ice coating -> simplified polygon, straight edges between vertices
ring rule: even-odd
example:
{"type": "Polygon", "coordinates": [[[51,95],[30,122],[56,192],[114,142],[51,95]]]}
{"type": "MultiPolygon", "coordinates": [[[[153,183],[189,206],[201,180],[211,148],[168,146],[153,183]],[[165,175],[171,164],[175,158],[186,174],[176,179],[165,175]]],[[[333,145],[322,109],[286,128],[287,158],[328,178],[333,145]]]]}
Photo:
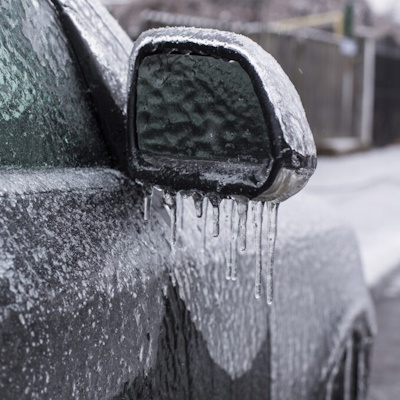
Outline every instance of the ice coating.
{"type": "Polygon", "coordinates": [[[127,81],[129,65],[129,57],[133,44],[128,36],[100,3],[96,0],[51,0],[57,11],[61,29],[65,31],[69,40],[69,45],[74,53],[76,64],[79,66],[91,96],[92,102],[102,129],[102,135],[107,143],[109,151],[114,162],[122,170],[127,171],[126,148],[127,89],[127,81]]]}
{"type": "MultiPolygon", "coordinates": [[[[226,279],[236,281],[237,275],[238,251],[246,251],[246,246],[248,207],[248,200],[241,198],[234,200],[230,200],[231,206],[229,212],[225,201],[224,205],[226,221],[230,222],[229,235],[229,249],[226,264],[226,279]]],[[[279,203],[268,202],[266,207],[267,211],[267,226],[266,241],[267,255],[265,259],[267,305],[273,305],[273,270],[275,251],[275,245],[277,233],[277,220],[279,203]]],[[[220,206],[221,200],[214,195],[210,199],[194,191],[192,197],[197,218],[203,217],[202,234],[203,256],[207,246],[208,203],[212,204],[212,221],[213,225],[212,236],[215,238],[219,236],[220,228],[220,206]]],[[[264,205],[263,201],[253,201],[251,209],[252,213],[252,221],[255,233],[256,249],[255,269],[256,273],[255,284],[255,297],[260,299],[262,284],[262,268],[263,260],[262,256],[263,240],[262,232],[264,205]]],[[[171,246],[173,249],[177,240],[177,195],[164,191],[164,202],[170,212],[171,246]]],[[[147,221],[150,212],[149,207],[151,203],[152,190],[150,186],[143,185],[142,190],[144,198],[144,220],[147,221]]],[[[180,229],[184,224],[184,217],[185,201],[188,197],[186,192],[180,195],[180,229]]]]}
{"type": "Polygon", "coordinates": [[[201,218],[203,213],[203,197],[202,195],[195,192],[195,193],[192,194],[192,196],[196,211],[196,214],[198,218],[201,218]]]}
{"type": "Polygon", "coordinates": [[[301,194],[291,201],[280,205],[280,232],[278,236],[275,263],[275,287],[274,306],[270,309],[273,315],[271,328],[273,337],[278,338],[279,345],[274,348],[273,362],[276,382],[273,389],[276,398],[290,398],[294,390],[300,393],[312,384],[313,376],[318,376],[319,382],[327,382],[329,374],[340,361],[344,347],[360,315],[369,315],[370,327],[372,331],[376,329],[373,310],[370,308],[371,314],[363,314],[363,307],[359,289],[350,289],[351,295],[355,300],[348,309],[343,303],[349,294],[342,291],[340,285],[349,286],[348,278],[354,282],[354,272],[349,265],[360,262],[358,254],[350,249],[357,244],[355,238],[349,229],[342,225],[342,229],[337,225],[326,231],[328,220],[341,224],[333,210],[323,206],[316,200],[301,194]],[[322,368],[316,369],[308,357],[322,349],[314,347],[316,342],[307,337],[313,330],[312,336],[318,335],[331,318],[330,312],[319,307],[315,310],[315,302],[326,301],[326,295],[338,284],[337,279],[342,283],[335,289],[337,297],[329,295],[329,302],[347,312],[335,318],[338,325],[333,328],[332,335],[322,347],[328,349],[329,357],[321,362],[322,368]],[[301,383],[293,378],[287,380],[285,385],[281,385],[285,376],[295,374],[302,371],[302,376],[307,375],[307,381],[301,383]],[[304,252],[307,245],[304,237],[309,237],[317,259],[310,258],[304,252]],[[294,331],[299,341],[308,341],[309,343],[300,354],[297,341],[290,337],[294,331]],[[291,313],[290,321],[283,321],[283,315],[291,313]],[[310,308],[303,308],[298,301],[308,303],[310,308]],[[340,261],[333,259],[339,255],[345,258],[340,261]],[[317,281],[322,278],[325,283],[319,286],[317,281]],[[312,226],[321,232],[313,232],[312,226]],[[305,330],[304,318],[308,319],[305,330]],[[292,332],[282,330],[284,326],[292,332]],[[305,232],[300,231],[307,225],[305,232]],[[309,278],[313,282],[306,282],[309,278]],[[290,249],[290,244],[295,246],[290,249]]]}
{"type": "MultiPolygon", "coordinates": [[[[269,390],[264,374],[274,376],[272,384],[275,398],[291,398],[291,393],[298,393],[297,399],[309,400],[315,388],[320,386],[338,359],[354,320],[362,314],[373,328],[368,294],[360,279],[361,271],[353,234],[316,202],[301,195],[280,208],[280,229],[275,258],[277,264],[274,307],[266,309],[265,290],[261,292],[262,301],[254,301],[255,233],[249,228],[247,248],[237,263],[239,282],[225,281],[226,251],[230,241],[230,221],[221,218],[220,237],[206,241],[205,263],[201,262],[202,220],[197,219],[191,198],[184,201],[185,226],[192,228],[179,234],[175,252],[171,260],[169,216],[159,205],[159,192],[155,191],[150,224],[143,225],[142,192],[121,174],[111,170],[83,169],[27,172],[2,171],[0,175],[1,226],[16,226],[12,233],[0,228],[0,280],[4,302],[0,306],[0,335],[4,333],[0,356],[0,364],[19,373],[13,376],[16,384],[6,388],[6,398],[41,399],[43,389],[54,399],[62,392],[64,398],[85,397],[87,387],[91,389],[91,398],[107,395],[111,397],[131,384],[142,368],[161,373],[156,359],[174,350],[174,358],[179,354],[179,348],[162,348],[162,319],[165,312],[164,295],[175,305],[167,287],[171,270],[177,295],[190,313],[184,324],[192,324],[199,333],[195,343],[203,343],[211,363],[205,362],[206,369],[191,382],[192,391],[204,386],[203,376],[211,373],[216,376],[223,370],[236,387],[269,390]],[[22,344],[6,339],[11,328],[22,344]],[[60,375],[70,384],[59,388],[60,375]],[[20,255],[25,255],[26,263],[18,262],[20,255]],[[43,359],[43,345],[50,350],[43,359]],[[35,369],[22,370],[29,365],[36,365],[35,369]],[[256,381],[262,370],[262,380],[256,381]],[[86,354],[82,364],[77,363],[86,354]],[[12,388],[14,396],[7,395],[12,388]]],[[[171,330],[178,336],[176,325],[183,310],[179,307],[171,330]]],[[[196,354],[189,353],[185,366],[199,360],[196,354]]],[[[221,203],[222,209],[230,208],[227,200],[221,203]]],[[[268,252],[263,247],[262,254],[265,260],[268,252]]]]}
{"type": "Polygon", "coordinates": [[[217,196],[210,196],[209,200],[213,208],[213,237],[217,237],[219,236],[220,228],[220,207],[221,199],[217,196]]]}
{"type": "MultiPolygon", "coordinates": [[[[315,283],[311,284],[306,280],[313,280],[317,277],[322,278],[321,272],[326,273],[326,269],[337,268],[342,262],[325,256],[316,262],[315,257],[322,252],[320,245],[326,250],[333,242],[335,248],[329,250],[329,257],[337,251],[337,246],[342,246],[335,238],[343,234],[348,242],[346,246],[349,251],[344,257],[351,253],[354,240],[349,231],[339,225],[326,224],[331,215],[323,210],[324,216],[319,212],[312,216],[312,224],[321,224],[322,232],[311,236],[309,247],[310,253],[304,253],[304,246],[308,248],[308,238],[312,230],[305,229],[301,223],[306,217],[306,203],[313,210],[318,207],[313,202],[309,203],[304,198],[289,207],[280,206],[280,222],[283,227],[278,237],[275,261],[277,265],[276,272],[274,308],[266,308],[266,281],[262,283],[261,301],[255,301],[254,306],[260,306],[263,312],[272,312],[273,338],[281,344],[273,350],[278,364],[273,368],[281,384],[279,391],[283,395],[276,398],[290,398],[293,388],[299,388],[299,393],[308,393],[309,388],[320,378],[321,369],[315,370],[308,381],[294,379],[290,388],[281,383],[296,371],[304,377],[303,361],[307,359],[307,368],[312,368],[315,361],[309,361],[320,354],[312,347],[316,340],[311,338],[325,331],[325,327],[319,325],[318,320],[324,315],[324,324],[331,318],[322,308],[315,314],[309,315],[309,310],[315,307],[313,294],[315,283]],[[301,307],[305,313],[294,317],[295,323],[288,316],[297,310],[304,301],[310,308],[307,312],[301,307]],[[305,325],[300,322],[304,315],[311,319],[308,327],[316,332],[309,333],[305,325]],[[307,342],[304,352],[300,353],[300,346],[297,340],[307,342]],[[295,340],[293,335],[299,329],[303,333],[295,340]],[[287,252],[290,256],[290,265],[285,265],[287,252]],[[282,327],[286,324],[291,325],[291,331],[287,331],[282,327]],[[291,300],[286,306],[286,295],[291,300]],[[284,314],[281,310],[288,306],[284,314]],[[316,274],[311,279],[310,274],[316,274]]],[[[226,330],[216,333],[215,317],[218,321],[218,309],[231,306],[239,287],[247,287],[249,279],[254,289],[254,267],[257,250],[254,230],[248,230],[248,240],[246,252],[235,254],[240,256],[237,261],[237,273],[240,278],[237,283],[231,280],[221,281],[226,273],[223,267],[229,257],[229,247],[231,243],[231,216],[236,232],[238,216],[237,210],[231,211],[232,205],[237,206],[233,200],[223,200],[221,206],[229,216],[229,220],[221,218],[220,237],[211,239],[211,228],[207,236],[205,255],[207,262],[198,269],[191,268],[190,263],[177,269],[177,283],[185,287],[182,292],[186,300],[200,293],[185,277],[184,267],[195,275],[194,281],[200,287],[206,276],[213,280],[215,286],[211,293],[208,289],[200,301],[208,305],[210,293],[217,299],[219,306],[211,309],[208,321],[195,317],[198,324],[202,324],[209,333],[209,345],[214,348],[224,348],[224,337],[230,336],[226,330]]],[[[199,229],[193,229],[193,242],[189,245],[186,241],[184,249],[177,245],[176,260],[186,257],[187,253],[196,248],[203,237],[204,232],[202,228],[204,221],[198,221],[199,229]]],[[[347,335],[347,328],[355,316],[360,313],[359,304],[355,304],[347,318],[339,322],[340,329],[336,326],[335,331],[339,330],[337,340],[342,334],[347,335]]],[[[192,201],[185,201],[185,219],[190,226],[196,222],[195,211],[192,201]]],[[[222,365],[234,367],[236,357],[228,351],[221,360],[222,365]]],[[[268,255],[267,245],[261,249],[264,266],[268,255]]],[[[326,294],[322,285],[315,296],[319,299],[326,294]]],[[[194,314],[199,312],[199,305],[194,300],[191,309],[194,314]]],[[[265,229],[268,223],[266,206],[263,220],[265,229]]],[[[330,372],[330,363],[325,360],[318,365],[326,364],[330,372]]],[[[339,295],[341,303],[349,295],[339,295]]],[[[333,347],[334,341],[329,341],[329,352],[333,347]]],[[[299,394],[299,398],[308,399],[306,394],[299,394]]],[[[250,289],[249,295],[254,299],[254,291],[250,289]]],[[[266,228],[262,239],[266,240],[266,228]]],[[[337,285],[329,285],[329,291],[337,285]]],[[[339,279],[338,270],[334,279],[339,279]]],[[[263,318],[260,313],[257,318],[263,318]]],[[[211,209],[207,215],[211,215],[211,209]]]]}
{"type": "Polygon", "coordinates": [[[165,191],[164,196],[164,200],[165,204],[169,207],[171,219],[170,225],[171,229],[171,244],[173,247],[176,243],[177,235],[177,212],[176,199],[176,195],[165,191]]]}
{"type": "Polygon", "coordinates": [[[262,230],[263,220],[264,202],[253,202],[252,209],[253,207],[253,224],[255,233],[256,253],[256,267],[255,290],[255,296],[257,299],[261,297],[262,274],[262,230]]]}
{"type": "Polygon", "coordinates": [[[236,279],[237,269],[236,265],[237,259],[237,234],[236,221],[235,223],[236,217],[236,204],[232,199],[231,204],[230,227],[229,232],[230,230],[229,253],[229,257],[227,265],[226,280],[232,280],[236,279]]]}
{"type": "Polygon", "coordinates": [[[0,370],[0,391],[2,399],[85,398],[91,399],[114,396],[134,376],[144,370],[149,371],[157,356],[156,341],[163,315],[163,284],[160,276],[166,277],[167,262],[159,257],[160,252],[166,254],[170,252],[167,242],[168,232],[162,220],[153,219],[154,228],[144,227],[139,236],[137,223],[142,220],[142,195],[136,186],[117,171],[109,169],[82,168],[38,171],[0,171],[0,370]],[[61,379],[67,384],[59,385],[61,379]],[[152,234],[153,229],[159,233],[152,234]]]}
{"type": "MultiPolygon", "coordinates": [[[[237,279],[237,275],[238,251],[246,251],[246,245],[248,205],[248,201],[240,199],[230,201],[231,205],[229,212],[225,202],[224,206],[226,215],[226,221],[229,221],[229,249],[226,264],[226,279],[234,281],[237,279]]],[[[271,305],[273,301],[273,268],[275,248],[275,244],[277,232],[277,217],[279,204],[273,203],[267,203],[267,218],[268,224],[267,229],[266,240],[267,256],[265,261],[266,265],[266,269],[267,304],[271,305]]],[[[219,206],[222,201],[214,196],[210,199],[202,196],[197,193],[193,193],[192,196],[197,217],[199,218],[199,209],[202,210],[203,225],[202,226],[202,252],[204,257],[207,246],[207,240],[208,206],[209,202],[213,205],[212,209],[213,235],[214,239],[219,236],[220,214],[219,206]]],[[[261,297],[262,277],[262,245],[263,241],[262,230],[264,206],[264,202],[252,202],[253,222],[256,244],[256,261],[255,296],[257,299],[261,297]]],[[[169,208],[170,216],[171,242],[172,249],[175,245],[177,240],[177,200],[178,196],[165,191],[163,197],[165,205],[169,208]]],[[[144,220],[147,221],[150,212],[148,207],[151,203],[152,191],[149,186],[143,185],[142,190],[144,197],[144,220]]],[[[182,229],[183,226],[186,195],[180,195],[180,226],[182,229]]]]}
{"type": "Polygon", "coordinates": [[[277,224],[278,210],[279,204],[271,202],[267,203],[267,223],[268,221],[267,230],[267,249],[266,272],[267,298],[267,302],[270,306],[273,301],[273,293],[274,289],[273,274],[274,261],[275,251],[275,246],[277,234],[277,224]]]}
{"type": "Polygon", "coordinates": [[[246,242],[247,224],[248,202],[247,200],[240,200],[238,201],[237,202],[237,210],[239,219],[238,222],[238,247],[240,251],[244,251],[246,248],[246,242]]]}
{"type": "Polygon", "coordinates": [[[218,237],[219,235],[219,228],[220,210],[219,205],[215,205],[217,206],[213,206],[213,235],[214,237],[218,237]]]}
{"type": "Polygon", "coordinates": [[[98,0],[51,0],[72,23],[80,34],[80,38],[91,50],[93,58],[96,62],[97,66],[101,71],[103,82],[108,88],[119,108],[126,113],[128,64],[129,54],[133,45],[131,40],[118,23],[107,11],[98,0]],[[101,31],[101,35],[97,34],[101,31]]]}
{"type": "Polygon", "coordinates": [[[103,188],[106,192],[116,188],[120,179],[124,179],[124,175],[120,172],[112,169],[96,168],[79,168],[73,169],[67,168],[65,169],[39,170],[16,170],[1,171],[0,198],[10,195],[14,195],[24,196],[55,191],[63,191],[67,192],[75,190],[78,188],[89,186],[92,190],[99,190],[103,188]]]}
{"type": "MultiPolygon", "coordinates": [[[[266,311],[265,302],[253,302],[254,239],[250,233],[246,253],[236,265],[242,280],[238,283],[224,281],[225,249],[230,239],[227,227],[222,225],[220,238],[205,242],[204,264],[199,263],[202,221],[197,221],[190,201],[184,213],[188,228],[180,238],[181,244],[173,261],[169,260],[170,220],[153,204],[152,224],[143,225],[142,195],[136,186],[117,171],[98,169],[40,171],[1,171],[0,176],[0,366],[0,390],[5,399],[76,398],[127,397],[138,384],[157,398],[157,390],[166,389],[168,398],[179,398],[172,390],[177,382],[187,382],[191,393],[204,395],[210,376],[215,383],[221,398],[229,398],[234,390],[245,394],[242,399],[252,399],[252,393],[270,393],[270,384],[274,387],[273,399],[295,398],[310,400],[316,387],[325,380],[320,365],[331,371],[331,359],[337,361],[336,349],[342,345],[355,317],[366,313],[366,322],[371,316],[369,298],[360,280],[360,267],[352,234],[343,226],[326,217],[327,213],[304,198],[283,213],[283,228],[277,245],[277,284],[275,308],[266,311]],[[163,363],[171,360],[178,379],[170,383],[171,375],[163,363]],[[167,316],[167,309],[174,311],[172,322],[167,316]],[[155,384],[147,386],[144,377],[155,384]]],[[[365,360],[359,359],[359,370],[365,372],[365,360]]]]}
{"type": "Polygon", "coordinates": [[[203,256],[206,250],[207,238],[207,232],[208,206],[208,200],[206,197],[204,200],[204,204],[203,223],[202,231],[203,239],[202,237],[203,243],[202,242],[203,249],[203,256]]]}
{"type": "Polygon", "coordinates": [[[180,217],[180,229],[183,230],[184,228],[184,197],[182,194],[180,197],[181,201],[181,205],[180,210],[181,210],[180,217]]]}
{"type": "Polygon", "coordinates": [[[149,186],[143,185],[143,190],[144,206],[143,204],[144,212],[144,220],[148,222],[149,218],[151,211],[152,195],[153,191],[153,187],[151,186],[149,186]]]}

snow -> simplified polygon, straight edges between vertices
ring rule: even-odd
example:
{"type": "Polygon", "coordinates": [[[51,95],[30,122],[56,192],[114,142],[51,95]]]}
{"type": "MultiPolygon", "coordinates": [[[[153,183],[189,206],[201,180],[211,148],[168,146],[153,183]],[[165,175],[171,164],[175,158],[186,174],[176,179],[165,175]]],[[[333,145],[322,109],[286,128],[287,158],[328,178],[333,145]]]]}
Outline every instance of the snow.
{"type": "Polygon", "coordinates": [[[338,212],[344,221],[352,226],[358,238],[366,281],[369,286],[374,286],[388,273],[400,264],[400,146],[396,145],[363,153],[334,157],[319,157],[317,170],[304,191],[309,194],[321,198],[338,212]]]}

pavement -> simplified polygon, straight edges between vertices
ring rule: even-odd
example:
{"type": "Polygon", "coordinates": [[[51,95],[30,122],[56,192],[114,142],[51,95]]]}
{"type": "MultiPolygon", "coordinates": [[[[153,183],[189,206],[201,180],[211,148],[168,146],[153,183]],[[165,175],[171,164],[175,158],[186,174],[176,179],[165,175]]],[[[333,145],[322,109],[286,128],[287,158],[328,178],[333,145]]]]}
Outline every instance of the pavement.
{"type": "Polygon", "coordinates": [[[396,145],[360,153],[330,157],[319,157],[317,170],[305,190],[310,195],[315,195],[333,207],[344,221],[353,227],[359,242],[361,256],[363,263],[365,280],[372,292],[377,313],[378,331],[374,346],[371,365],[370,386],[368,400],[400,400],[400,145],[396,145]]]}

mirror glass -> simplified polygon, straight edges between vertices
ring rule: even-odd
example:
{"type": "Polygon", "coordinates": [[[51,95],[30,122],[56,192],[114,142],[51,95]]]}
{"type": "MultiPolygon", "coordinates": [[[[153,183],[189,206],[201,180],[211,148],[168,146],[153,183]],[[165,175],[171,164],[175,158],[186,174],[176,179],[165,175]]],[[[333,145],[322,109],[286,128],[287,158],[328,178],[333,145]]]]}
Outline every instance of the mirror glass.
{"type": "Polygon", "coordinates": [[[271,152],[266,123],[259,101],[250,78],[238,62],[199,55],[167,54],[156,54],[145,57],[141,62],[138,73],[136,107],[136,127],[138,147],[141,151],[152,155],[191,159],[218,160],[236,162],[261,163],[271,159],[271,152]]]}

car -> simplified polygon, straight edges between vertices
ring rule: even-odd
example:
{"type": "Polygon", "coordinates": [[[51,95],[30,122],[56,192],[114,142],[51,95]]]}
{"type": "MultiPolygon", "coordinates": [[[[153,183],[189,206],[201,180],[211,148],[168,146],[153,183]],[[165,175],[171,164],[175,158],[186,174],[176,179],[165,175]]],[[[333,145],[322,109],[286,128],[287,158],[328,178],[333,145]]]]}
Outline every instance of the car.
{"type": "Polygon", "coordinates": [[[4,0],[0,7],[0,274],[0,398],[5,399],[362,399],[366,397],[370,353],[375,327],[374,310],[364,280],[355,236],[337,215],[318,201],[301,193],[279,206],[278,234],[274,251],[278,204],[302,189],[316,167],[315,147],[298,95],[277,63],[257,45],[242,36],[211,30],[169,28],[144,33],[134,44],[101,5],[91,0],[4,0]],[[254,136],[259,124],[264,127],[264,136],[254,136]],[[196,130],[207,124],[206,134],[196,130]],[[240,90],[231,96],[236,83],[240,90]]]}

